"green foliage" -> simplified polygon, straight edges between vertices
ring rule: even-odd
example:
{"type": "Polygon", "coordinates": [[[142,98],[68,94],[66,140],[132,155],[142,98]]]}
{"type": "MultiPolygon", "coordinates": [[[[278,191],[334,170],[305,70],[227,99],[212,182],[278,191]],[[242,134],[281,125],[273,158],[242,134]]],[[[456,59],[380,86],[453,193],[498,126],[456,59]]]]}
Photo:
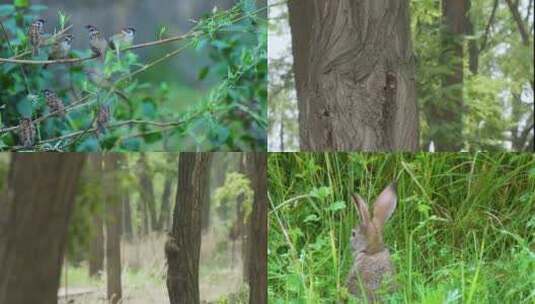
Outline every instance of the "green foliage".
{"type": "Polygon", "coordinates": [[[233,150],[266,149],[267,107],[267,30],[266,21],[257,15],[266,8],[256,8],[253,1],[243,1],[228,12],[217,12],[212,16],[205,17],[200,25],[201,28],[205,27],[209,35],[199,40],[197,45],[197,49],[207,49],[214,64],[202,68],[197,75],[201,80],[211,74],[224,79],[210,95],[209,100],[217,104],[217,108],[225,110],[213,117],[204,119],[202,127],[209,130],[208,139],[213,145],[233,150]],[[213,24],[230,24],[226,30],[217,32],[213,31],[213,24]],[[236,23],[231,20],[241,20],[236,23]]]}
{"type": "Polygon", "coordinates": [[[236,203],[239,199],[243,199],[242,204],[244,219],[247,218],[252,210],[252,204],[254,192],[251,188],[249,179],[243,174],[236,172],[228,172],[226,175],[224,184],[215,190],[214,197],[214,204],[221,218],[232,218],[231,214],[234,210],[236,203]]]}
{"type": "MultiPolygon", "coordinates": [[[[18,131],[8,128],[18,126],[21,118],[38,119],[49,113],[41,91],[48,88],[54,90],[67,107],[83,99],[85,104],[69,111],[67,118],[51,117],[36,125],[36,143],[32,150],[87,151],[112,150],[116,151],[145,150],[247,150],[266,149],[266,74],[267,68],[266,51],[267,43],[265,22],[258,15],[265,7],[252,10],[251,1],[244,1],[227,11],[215,11],[200,19],[183,45],[159,59],[143,64],[133,51],[107,52],[103,64],[97,59],[69,65],[63,64],[53,65],[46,69],[39,65],[0,64],[0,105],[2,109],[0,136],[0,146],[6,150],[20,150],[18,131]],[[206,50],[215,63],[199,72],[201,80],[210,74],[221,82],[208,98],[200,102],[189,102],[187,109],[178,112],[171,106],[176,98],[166,83],[157,86],[148,82],[141,82],[134,76],[191,47],[201,54],[206,50]],[[100,109],[105,106],[110,108],[110,116],[106,123],[108,127],[104,134],[96,134],[92,129],[100,109]],[[95,82],[89,74],[97,75],[101,80],[95,82]]],[[[23,5],[0,5],[0,17],[6,30],[0,32],[0,36],[10,38],[0,43],[0,58],[8,58],[26,53],[28,49],[27,29],[29,25],[45,7],[34,5],[27,9],[22,9],[23,5]]],[[[66,27],[70,18],[65,12],[58,12],[58,29],[66,27]]],[[[69,56],[76,58],[86,58],[92,55],[89,50],[73,50],[69,56]]],[[[23,59],[46,60],[50,48],[48,40],[38,57],[23,59]]],[[[159,37],[165,36],[167,28],[163,27],[158,32],[159,37]]]]}
{"type": "Polygon", "coordinates": [[[269,295],[272,303],[334,303],[347,300],[351,303],[357,303],[348,293],[345,283],[352,261],[349,242],[351,230],[359,220],[350,198],[351,192],[357,192],[371,203],[385,186],[397,180],[398,196],[397,208],[385,229],[385,242],[391,253],[396,270],[397,291],[387,298],[387,303],[533,303],[535,264],[531,248],[535,245],[535,157],[531,154],[490,153],[396,154],[322,154],[286,153],[269,155],[268,184],[270,202],[268,263],[269,295]]]}

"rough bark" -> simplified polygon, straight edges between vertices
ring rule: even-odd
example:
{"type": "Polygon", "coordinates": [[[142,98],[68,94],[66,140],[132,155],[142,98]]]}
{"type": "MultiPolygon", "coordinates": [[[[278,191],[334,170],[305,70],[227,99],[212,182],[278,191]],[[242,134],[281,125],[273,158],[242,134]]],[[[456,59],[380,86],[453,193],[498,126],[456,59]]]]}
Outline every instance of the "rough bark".
{"type": "Polygon", "coordinates": [[[449,68],[450,72],[444,75],[442,81],[442,87],[443,95],[442,99],[430,104],[427,110],[428,116],[428,120],[430,127],[431,139],[434,143],[436,151],[459,151],[463,146],[463,114],[464,110],[463,91],[463,83],[464,79],[463,66],[464,50],[463,52],[464,36],[466,32],[468,0],[444,0],[442,3],[442,21],[443,25],[441,37],[442,41],[442,52],[440,60],[442,65],[449,68]]]}
{"type": "Polygon", "coordinates": [[[211,156],[209,153],[181,153],[179,160],[179,172],[176,204],[173,215],[173,226],[165,246],[165,251],[168,265],[167,286],[171,304],[196,304],[200,302],[199,287],[199,260],[201,241],[201,226],[202,194],[206,185],[202,183],[204,176],[209,173],[208,163],[211,156]]]}
{"type": "Polygon", "coordinates": [[[0,203],[7,204],[2,209],[7,211],[6,222],[0,224],[0,303],[16,303],[25,304],[40,303],[47,304],[58,303],[57,295],[64,252],[66,246],[68,222],[73,209],[76,190],[76,185],[84,160],[84,155],[79,153],[30,153],[26,154],[14,153],[12,157],[8,183],[8,194],[6,200],[0,203]]]}
{"type": "Polygon", "coordinates": [[[251,212],[250,233],[251,238],[249,242],[249,272],[250,304],[257,303],[263,304],[267,302],[267,153],[247,153],[249,171],[249,175],[254,193],[253,207],[251,212]]]}
{"type": "MultiPolygon", "coordinates": [[[[104,235],[103,231],[104,227],[101,213],[102,209],[97,206],[94,208],[95,212],[91,215],[92,217],[91,236],[89,244],[89,277],[99,277],[103,270],[104,262],[104,235]]],[[[89,158],[92,180],[99,180],[102,176],[102,167],[100,154],[94,153],[89,155],[89,158]]],[[[96,204],[100,206],[101,202],[97,201],[87,203],[96,204]]]]}
{"type": "Polygon", "coordinates": [[[106,222],[106,258],[107,280],[107,297],[111,304],[119,303],[122,297],[121,276],[121,258],[120,248],[121,222],[122,217],[121,210],[121,198],[122,194],[119,185],[118,174],[119,162],[122,157],[122,154],[113,153],[109,153],[104,155],[104,160],[106,176],[102,179],[103,183],[102,186],[105,192],[105,208],[106,212],[105,216],[106,222]]]}
{"type": "Polygon", "coordinates": [[[418,149],[418,118],[416,98],[415,64],[412,52],[409,16],[409,1],[364,0],[360,1],[348,0],[296,0],[288,2],[293,49],[295,79],[298,101],[301,150],[361,150],[368,151],[401,150],[414,151],[418,149]]]}

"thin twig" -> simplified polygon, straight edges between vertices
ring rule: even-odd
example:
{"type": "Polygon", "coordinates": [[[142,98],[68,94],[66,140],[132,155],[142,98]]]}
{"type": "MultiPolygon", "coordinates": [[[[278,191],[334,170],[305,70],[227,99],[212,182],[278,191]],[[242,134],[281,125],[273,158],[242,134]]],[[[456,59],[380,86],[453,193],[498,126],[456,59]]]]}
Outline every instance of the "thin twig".
{"type": "Polygon", "coordinates": [[[49,65],[54,64],[68,64],[77,63],[85,61],[94,59],[99,57],[101,56],[97,54],[93,54],[91,57],[81,58],[58,59],[56,60],[30,60],[14,59],[10,59],[0,58],[0,63],[2,62],[6,63],[27,64],[43,65],[45,64],[49,65]]]}

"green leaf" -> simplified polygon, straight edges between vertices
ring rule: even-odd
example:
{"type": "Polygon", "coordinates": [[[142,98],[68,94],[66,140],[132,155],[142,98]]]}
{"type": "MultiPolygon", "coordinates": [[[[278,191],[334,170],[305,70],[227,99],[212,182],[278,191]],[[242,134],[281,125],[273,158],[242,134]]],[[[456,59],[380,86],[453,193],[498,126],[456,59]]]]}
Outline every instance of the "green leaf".
{"type": "Polygon", "coordinates": [[[321,199],[325,199],[326,198],[332,194],[332,189],[329,187],[328,187],[322,186],[324,187],[316,188],[312,189],[309,194],[313,197],[321,199]]]}
{"type": "Polygon", "coordinates": [[[14,3],[15,7],[20,8],[27,8],[30,4],[29,0],[14,0],[14,3]]]}
{"type": "Polygon", "coordinates": [[[8,16],[14,13],[15,11],[15,9],[13,5],[7,4],[3,4],[5,5],[0,5],[0,17],[8,16]]]}
{"type": "Polygon", "coordinates": [[[203,67],[199,72],[198,75],[198,79],[200,80],[204,80],[208,74],[210,69],[208,66],[203,67]]]}
{"type": "Polygon", "coordinates": [[[303,222],[305,223],[312,222],[317,222],[321,219],[315,214],[310,214],[312,215],[309,215],[305,218],[303,222]]]}
{"type": "Polygon", "coordinates": [[[328,207],[328,210],[335,212],[339,210],[342,210],[346,208],[346,205],[344,201],[337,201],[333,203],[328,207]]]}
{"type": "Polygon", "coordinates": [[[22,117],[26,118],[30,118],[32,115],[33,110],[32,106],[32,102],[29,99],[25,98],[24,97],[17,105],[17,110],[22,117]]]}

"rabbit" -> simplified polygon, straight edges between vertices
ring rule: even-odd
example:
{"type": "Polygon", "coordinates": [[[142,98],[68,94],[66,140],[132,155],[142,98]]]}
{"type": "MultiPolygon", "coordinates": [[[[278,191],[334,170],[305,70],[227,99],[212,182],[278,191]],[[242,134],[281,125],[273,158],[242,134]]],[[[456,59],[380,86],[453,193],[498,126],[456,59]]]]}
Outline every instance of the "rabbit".
{"type": "MultiPolygon", "coordinates": [[[[370,215],[366,202],[357,194],[352,194],[352,199],[357,208],[361,222],[352,232],[350,240],[353,257],[353,264],[346,281],[346,285],[350,293],[361,299],[366,298],[370,304],[381,301],[376,293],[380,288],[384,279],[393,278],[394,273],[394,269],[388,249],[385,247],[382,235],[385,222],[390,218],[394,211],[397,203],[396,184],[392,183],[383,190],[374,204],[373,219],[370,215]]],[[[387,290],[392,291],[396,287],[390,283],[387,290]]]]}

